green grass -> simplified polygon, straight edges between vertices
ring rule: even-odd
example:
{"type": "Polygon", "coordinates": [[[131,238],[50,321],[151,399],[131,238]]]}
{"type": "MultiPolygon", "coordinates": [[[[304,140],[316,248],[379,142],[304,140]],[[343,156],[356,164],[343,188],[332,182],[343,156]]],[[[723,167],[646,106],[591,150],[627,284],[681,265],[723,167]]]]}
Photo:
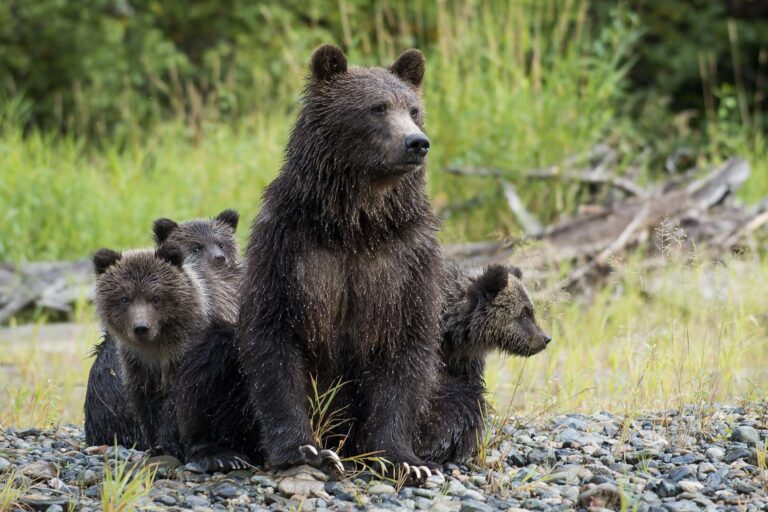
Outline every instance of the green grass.
{"type": "Polygon", "coordinates": [[[104,473],[101,488],[101,503],[103,512],[130,512],[137,510],[139,506],[146,503],[157,469],[150,465],[144,466],[136,469],[130,461],[116,458],[112,460],[107,460],[104,465],[104,473]]]}
{"type": "Polygon", "coordinates": [[[28,487],[27,481],[23,477],[14,467],[9,471],[0,475],[0,510],[5,511],[19,506],[19,499],[25,495],[28,487]]]}
{"type": "MultiPolygon", "coordinates": [[[[430,165],[430,191],[437,207],[481,194],[488,197],[470,214],[448,218],[442,235],[445,241],[487,238],[497,232],[517,230],[494,183],[448,176],[443,171],[449,164],[484,165],[509,169],[505,177],[517,182],[521,172],[587,149],[614,125],[615,108],[626,69],[625,60],[636,32],[626,19],[606,28],[599,39],[591,38],[585,26],[587,2],[530,4],[517,2],[482,3],[466,0],[444,7],[437,19],[435,47],[426,48],[427,70],[424,93],[428,131],[433,143],[430,165]]],[[[283,86],[292,91],[264,101],[254,112],[232,123],[221,122],[212,106],[201,114],[202,131],[191,128],[186,118],[163,121],[132,136],[105,137],[96,141],[77,136],[21,131],[24,100],[8,101],[0,112],[0,159],[4,162],[0,186],[0,261],[83,258],[101,246],[124,248],[149,245],[151,220],[160,216],[183,218],[212,215],[224,207],[237,208],[247,220],[257,213],[263,188],[278,173],[288,134],[294,120],[310,51],[300,45],[286,47],[283,86]]],[[[522,189],[532,208],[551,218],[557,208],[572,208],[573,200],[561,188],[550,184],[522,189]]],[[[352,41],[349,45],[351,63],[385,65],[394,60],[400,48],[382,32],[378,47],[352,41]]]]}

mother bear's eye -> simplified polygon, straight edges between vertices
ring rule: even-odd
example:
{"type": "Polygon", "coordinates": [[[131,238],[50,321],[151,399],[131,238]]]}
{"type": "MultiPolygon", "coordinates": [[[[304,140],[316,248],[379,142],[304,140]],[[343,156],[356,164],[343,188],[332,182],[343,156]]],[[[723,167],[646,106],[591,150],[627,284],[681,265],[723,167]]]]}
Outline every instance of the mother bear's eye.
{"type": "Polygon", "coordinates": [[[419,109],[417,108],[412,108],[410,112],[411,117],[415,120],[418,118],[419,113],[419,109]]]}
{"type": "Polygon", "coordinates": [[[371,108],[371,112],[375,113],[376,114],[381,114],[386,113],[388,107],[386,103],[382,103],[375,106],[371,108]]]}

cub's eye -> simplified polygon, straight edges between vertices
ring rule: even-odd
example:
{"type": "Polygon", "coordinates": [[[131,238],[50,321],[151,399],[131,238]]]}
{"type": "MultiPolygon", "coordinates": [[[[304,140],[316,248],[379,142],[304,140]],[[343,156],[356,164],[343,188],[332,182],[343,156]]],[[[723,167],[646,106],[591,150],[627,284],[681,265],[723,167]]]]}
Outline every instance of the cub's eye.
{"type": "Polygon", "coordinates": [[[128,304],[129,300],[127,296],[125,296],[120,299],[121,304],[128,304]]]}
{"type": "Polygon", "coordinates": [[[153,296],[152,298],[152,302],[155,304],[159,304],[160,302],[160,298],[157,296],[153,296]]]}
{"type": "Polygon", "coordinates": [[[202,249],[202,246],[198,245],[196,245],[192,247],[192,251],[195,253],[199,253],[202,249]]]}
{"type": "Polygon", "coordinates": [[[412,108],[410,111],[411,118],[415,120],[418,119],[419,111],[419,109],[417,108],[412,108]]]}
{"type": "Polygon", "coordinates": [[[376,114],[381,114],[386,113],[387,109],[388,108],[386,103],[382,103],[371,108],[371,112],[375,113],[376,114]]]}
{"type": "Polygon", "coordinates": [[[217,244],[220,249],[224,249],[224,245],[223,243],[219,243],[217,244]]]}

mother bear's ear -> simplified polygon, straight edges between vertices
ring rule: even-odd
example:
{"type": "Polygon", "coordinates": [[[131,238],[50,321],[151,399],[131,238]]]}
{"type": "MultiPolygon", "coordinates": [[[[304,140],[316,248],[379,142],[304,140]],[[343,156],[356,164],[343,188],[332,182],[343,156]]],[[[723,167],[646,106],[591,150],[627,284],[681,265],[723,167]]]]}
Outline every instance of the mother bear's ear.
{"type": "Polygon", "coordinates": [[[389,71],[396,75],[400,79],[418,90],[423,80],[425,69],[425,61],[422,51],[415,49],[409,49],[402,53],[398,59],[389,67],[389,71]]]}
{"type": "Polygon", "coordinates": [[[310,68],[313,79],[317,81],[325,81],[337,74],[343,73],[347,71],[347,60],[342,50],[334,45],[325,44],[314,50],[310,60],[310,68]]]}

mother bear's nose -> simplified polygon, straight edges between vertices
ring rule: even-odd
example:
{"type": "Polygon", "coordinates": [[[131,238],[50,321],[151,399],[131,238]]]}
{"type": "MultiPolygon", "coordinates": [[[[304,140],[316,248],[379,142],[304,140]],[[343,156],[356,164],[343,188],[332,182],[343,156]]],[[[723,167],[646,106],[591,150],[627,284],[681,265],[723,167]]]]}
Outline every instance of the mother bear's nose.
{"type": "Polygon", "coordinates": [[[430,144],[429,139],[422,133],[420,133],[407,135],[405,139],[406,151],[409,154],[420,156],[425,156],[429,150],[430,144]]]}

